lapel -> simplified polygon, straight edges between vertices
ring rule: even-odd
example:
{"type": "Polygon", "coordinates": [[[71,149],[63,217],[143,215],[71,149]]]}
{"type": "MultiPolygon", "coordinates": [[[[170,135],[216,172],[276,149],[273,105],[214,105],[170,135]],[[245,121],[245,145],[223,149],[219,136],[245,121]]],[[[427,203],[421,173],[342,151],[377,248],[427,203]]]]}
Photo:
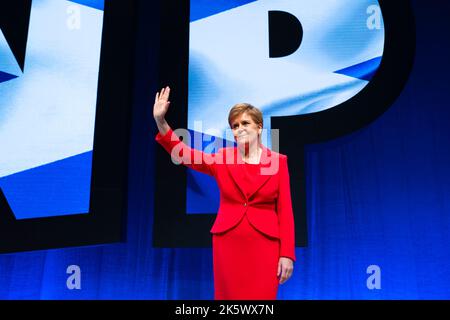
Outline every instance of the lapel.
{"type": "MultiPolygon", "coordinates": [[[[245,198],[249,198],[261,188],[274,174],[261,174],[261,171],[256,175],[252,177],[251,190],[243,190],[243,182],[244,176],[243,167],[245,164],[237,147],[233,147],[228,149],[233,152],[233,156],[234,160],[231,164],[227,164],[226,166],[231,174],[231,175],[237,186],[245,198]],[[246,191],[248,191],[248,197],[246,192],[246,191]]],[[[273,160],[274,153],[269,149],[264,146],[262,146],[263,151],[262,152],[260,162],[262,167],[270,167],[273,160]]]]}

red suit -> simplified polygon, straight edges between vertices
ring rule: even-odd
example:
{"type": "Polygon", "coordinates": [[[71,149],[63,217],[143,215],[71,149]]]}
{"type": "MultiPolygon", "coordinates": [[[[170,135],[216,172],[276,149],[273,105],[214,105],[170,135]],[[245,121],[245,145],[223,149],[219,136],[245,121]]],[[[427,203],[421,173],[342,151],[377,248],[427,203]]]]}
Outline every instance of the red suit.
{"type": "Polygon", "coordinates": [[[156,139],[177,163],[181,163],[195,170],[208,174],[216,179],[220,192],[220,206],[214,223],[210,231],[213,237],[213,260],[215,299],[249,300],[260,299],[276,299],[278,287],[277,269],[279,257],[287,257],[295,261],[294,221],[292,208],[287,156],[275,152],[263,146],[260,164],[246,164],[242,159],[236,147],[220,148],[217,153],[210,154],[191,148],[179,140],[176,134],[171,129],[163,136],[158,132],[156,139]]]}

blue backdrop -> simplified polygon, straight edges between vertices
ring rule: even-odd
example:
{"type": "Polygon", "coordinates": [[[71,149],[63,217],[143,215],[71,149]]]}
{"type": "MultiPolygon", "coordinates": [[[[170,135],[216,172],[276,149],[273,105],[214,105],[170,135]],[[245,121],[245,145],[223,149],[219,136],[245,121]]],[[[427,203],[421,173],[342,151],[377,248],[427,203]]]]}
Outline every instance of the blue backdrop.
{"type": "MultiPolygon", "coordinates": [[[[415,65],[405,90],[390,109],[370,125],[348,136],[322,144],[308,146],[306,150],[309,247],[297,249],[297,259],[293,277],[279,289],[279,299],[450,299],[450,237],[450,134],[448,101],[450,97],[449,63],[450,49],[449,27],[446,21],[450,3],[441,1],[426,2],[415,0],[413,4],[416,17],[417,49],[415,65]],[[381,289],[369,290],[366,285],[367,269],[371,265],[378,265],[381,271],[381,289]]],[[[157,70],[157,52],[151,41],[139,41],[149,36],[158,44],[157,12],[147,1],[141,1],[136,62],[136,75],[129,177],[128,236],[126,243],[97,246],[0,255],[0,299],[213,299],[212,258],[211,249],[153,249],[151,245],[154,165],[155,133],[151,108],[157,80],[147,76],[157,70]],[[66,267],[73,264],[81,267],[81,290],[68,290],[66,286],[66,267]]]]}

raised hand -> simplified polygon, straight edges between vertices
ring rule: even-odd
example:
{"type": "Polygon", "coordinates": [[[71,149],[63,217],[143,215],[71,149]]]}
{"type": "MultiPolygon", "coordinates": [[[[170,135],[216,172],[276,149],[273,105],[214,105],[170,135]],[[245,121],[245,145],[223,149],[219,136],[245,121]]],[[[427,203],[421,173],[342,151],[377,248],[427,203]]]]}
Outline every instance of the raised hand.
{"type": "Polygon", "coordinates": [[[162,92],[157,92],[155,97],[155,101],[153,110],[153,114],[154,118],[156,121],[160,121],[164,119],[169,107],[170,103],[169,98],[170,92],[170,88],[167,86],[160,91],[162,92]]]}

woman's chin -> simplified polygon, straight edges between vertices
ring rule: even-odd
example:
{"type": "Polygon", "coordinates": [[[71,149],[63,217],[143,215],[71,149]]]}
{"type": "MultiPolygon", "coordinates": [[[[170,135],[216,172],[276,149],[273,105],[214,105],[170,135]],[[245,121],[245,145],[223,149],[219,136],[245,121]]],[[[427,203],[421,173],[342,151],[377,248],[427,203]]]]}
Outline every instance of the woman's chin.
{"type": "Polygon", "coordinates": [[[250,143],[249,139],[245,138],[241,139],[239,139],[236,141],[238,146],[240,147],[249,146],[250,144],[250,143]]]}

